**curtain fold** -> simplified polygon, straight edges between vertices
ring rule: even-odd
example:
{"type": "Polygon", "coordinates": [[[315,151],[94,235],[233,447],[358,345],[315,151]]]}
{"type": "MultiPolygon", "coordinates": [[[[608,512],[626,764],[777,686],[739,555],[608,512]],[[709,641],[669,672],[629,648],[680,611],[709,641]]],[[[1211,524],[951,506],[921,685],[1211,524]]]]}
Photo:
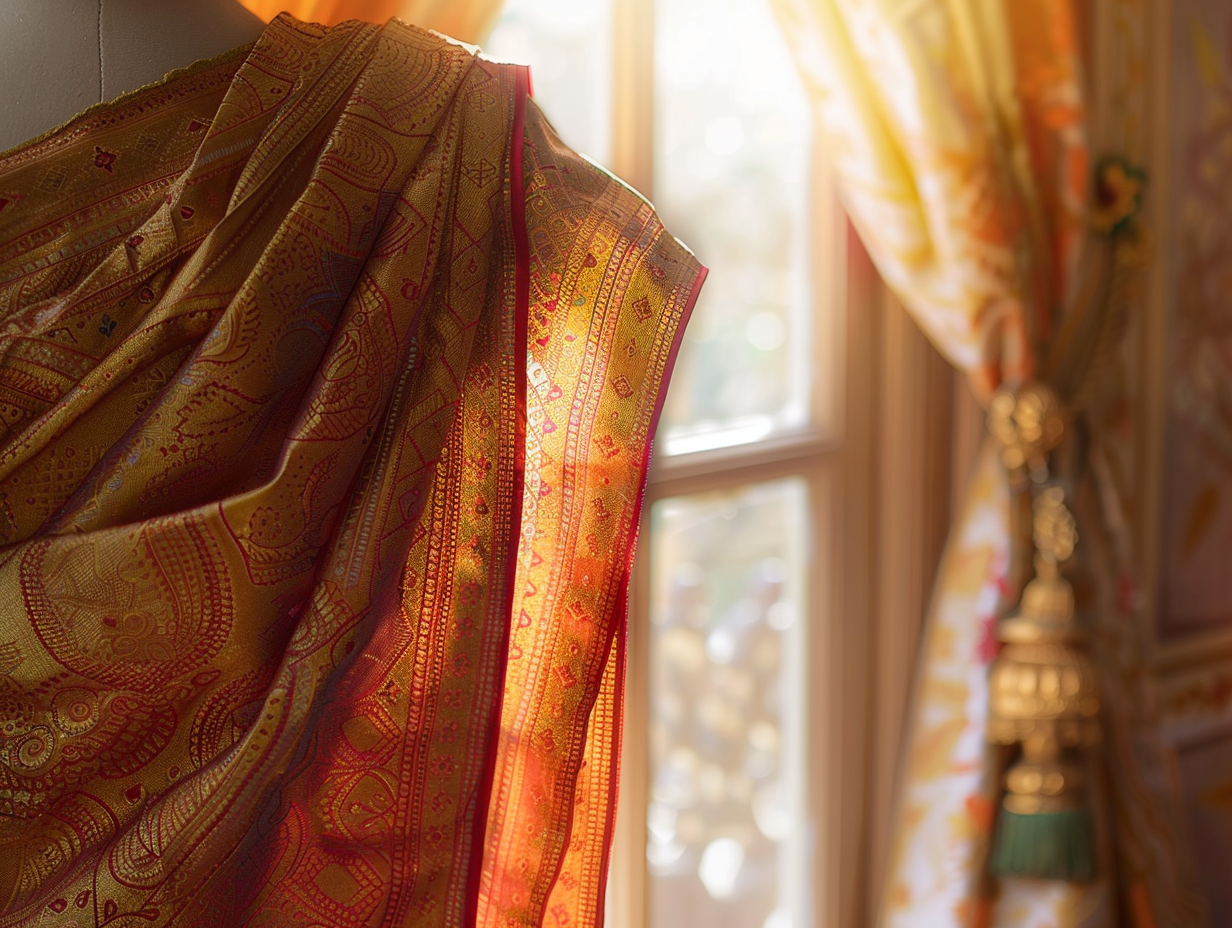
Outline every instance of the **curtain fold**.
{"type": "MultiPolygon", "coordinates": [[[[815,0],[774,0],[774,5],[816,105],[824,152],[838,177],[846,205],[883,277],[902,299],[943,354],[971,375],[977,394],[985,398],[1001,381],[1022,379],[1035,373],[1040,342],[1047,336],[1053,302],[1065,292],[1081,239],[1087,159],[1076,61],[1067,58],[1060,37],[1034,45],[1018,40],[1030,53],[1012,74],[1008,23],[995,19],[983,3],[815,0]],[[1047,122],[1036,122],[1028,145],[1019,100],[1010,90],[1025,76],[1036,83],[1031,102],[1049,105],[1047,122]],[[1060,260],[1050,260],[1053,249],[1066,249],[1060,260]]],[[[1026,0],[1039,17],[1065,12],[1062,3],[1026,0]]]]}
{"type": "MultiPolygon", "coordinates": [[[[1108,246],[1092,237],[1090,113],[1083,91],[1079,22],[1073,0],[771,0],[817,111],[821,155],[829,164],[847,209],[881,274],[941,352],[969,375],[976,394],[985,402],[999,386],[1043,377],[1074,398],[1112,324],[1090,295],[1108,266],[1108,246]]],[[[983,450],[941,568],[923,642],[885,887],[879,887],[881,924],[887,926],[1054,926],[1155,926],[1200,924],[1176,871],[1176,832],[1161,771],[1159,748],[1135,707],[1141,646],[1128,610],[1105,609],[1094,631],[1105,689],[1107,783],[1096,789],[1104,859],[1099,878],[1085,884],[988,878],[985,866],[999,793],[985,736],[988,663],[996,653],[995,622],[1017,594],[1010,549],[1011,509],[1005,474],[990,441],[983,450]]],[[[1087,546],[1100,590],[1114,585],[1115,574],[1093,530],[1087,546]]]]}
{"type": "Polygon", "coordinates": [[[395,16],[406,22],[439,32],[465,42],[475,43],[484,38],[495,22],[504,4],[504,0],[241,0],[244,6],[266,22],[285,11],[303,21],[334,25],[350,19],[381,22],[395,16]]]}

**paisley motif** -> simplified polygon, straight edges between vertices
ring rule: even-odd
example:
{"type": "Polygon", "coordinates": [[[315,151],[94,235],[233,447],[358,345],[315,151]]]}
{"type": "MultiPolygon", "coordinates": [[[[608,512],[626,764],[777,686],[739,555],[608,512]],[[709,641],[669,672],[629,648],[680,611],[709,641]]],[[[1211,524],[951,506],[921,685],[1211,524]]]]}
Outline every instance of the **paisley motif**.
{"type": "Polygon", "coordinates": [[[75,539],[50,539],[29,545],[21,563],[22,592],[34,629],[49,656],[68,669],[88,679],[113,688],[151,695],[161,692],[172,680],[196,670],[217,653],[230,634],[234,608],[228,578],[220,568],[221,552],[201,517],[189,515],[96,533],[86,545],[75,539]]]}
{"type": "Polygon", "coordinates": [[[638,196],[561,145],[529,99],[527,73],[400,22],[320,27],[281,16],[256,43],[84,114],[50,136],[0,155],[0,422],[0,712],[0,928],[82,925],[200,928],[541,923],[550,911],[578,928],[596,924],[612,814],[624,594],[655,412],[703,271],[638,196]],[[569,410],[585,410],[603,429],[581,428],[569,410]]]}

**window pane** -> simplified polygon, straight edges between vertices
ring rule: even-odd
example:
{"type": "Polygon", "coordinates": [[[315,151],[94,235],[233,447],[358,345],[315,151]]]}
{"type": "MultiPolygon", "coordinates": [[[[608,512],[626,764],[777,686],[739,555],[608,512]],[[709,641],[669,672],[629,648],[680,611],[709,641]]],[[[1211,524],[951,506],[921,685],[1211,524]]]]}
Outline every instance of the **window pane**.
{"type": "Polygon", "coordinates": [[[705,925],[709,928],[801,928],[808,923],[803,906],[805,875],[810,867],[804,793],[804,631],[807,495],[803,480],[789,480],[750,486],[734,492],[670,498],[653,506],[651,544],[650,798],[647,815],[650,928],[705,925]]]}
{"type": "Polygon", "coordinates": [[[668,455],[744,443],[804,424],[809,417],[811,318],[809,231],[812,111],[767,0],[658,0],[656,43],[656,122],[654,199],[667,225],[712,271],[687,332],[664,413],[660,445],[668,455]]]}
{"type": "Polygon", "coordinates": [[[493,33],[483,47],[486,55],[494,59],[530,65],[535,99],[566,144],[603,166],[611,157],[612,88],[611,73],[611,0],[509,0],[493,33]]]}

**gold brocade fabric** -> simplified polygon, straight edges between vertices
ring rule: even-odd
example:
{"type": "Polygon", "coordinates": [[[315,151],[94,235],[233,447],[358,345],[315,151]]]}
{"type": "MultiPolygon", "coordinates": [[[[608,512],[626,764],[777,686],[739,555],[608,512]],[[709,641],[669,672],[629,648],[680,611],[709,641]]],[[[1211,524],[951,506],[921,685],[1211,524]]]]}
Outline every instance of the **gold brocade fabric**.
{"type": "Polygon", "coordinates": [[[639,197],[562,146],[528,99],[525,70],[486,62],[440,37],[400,23],[311,27],[284,15],[254,45],[97,108],[0,159],[0,926],[476,925],[597,924],[601,911],[614,800],[628,572],[650,442],[665,380],[703,272],[639,197]]]}

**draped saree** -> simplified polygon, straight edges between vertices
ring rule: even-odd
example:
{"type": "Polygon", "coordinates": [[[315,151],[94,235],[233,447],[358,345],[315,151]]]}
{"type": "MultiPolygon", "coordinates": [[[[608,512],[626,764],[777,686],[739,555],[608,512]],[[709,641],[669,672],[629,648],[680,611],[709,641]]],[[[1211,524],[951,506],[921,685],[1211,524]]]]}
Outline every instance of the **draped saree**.
{"type": "Polygon", "coordinates": [[[94,109],[0,160],[0,925],[518,925],[599,923],[614,802],[628,569],[660,394],[704,272],[635,194],[565,149],[528,99],[525,70],[486,62],[443,38],[397,22],[316,27],[282,16],[252,45],[94,109]]]}

